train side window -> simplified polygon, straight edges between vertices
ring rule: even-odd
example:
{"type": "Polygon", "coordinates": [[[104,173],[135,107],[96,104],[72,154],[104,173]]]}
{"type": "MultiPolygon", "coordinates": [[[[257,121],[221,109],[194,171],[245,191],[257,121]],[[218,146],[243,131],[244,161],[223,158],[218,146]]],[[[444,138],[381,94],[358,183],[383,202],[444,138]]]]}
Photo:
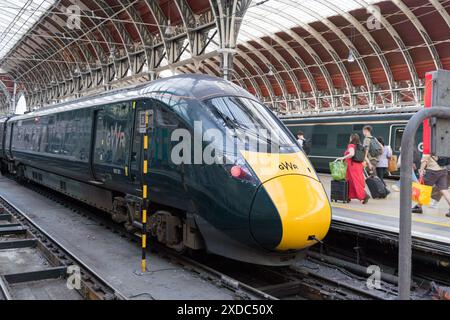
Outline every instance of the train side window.
{"type": "Polygon", "coordinates": [[[96,136],[94,152],[94,163],[107,165],[122,166],[126,165],[129,154],[130,118],[130,103],[118,103],[116,104],[106,106],[105,109],[98,111],[96,121],[96,136]]]}
{"type": "Polygon", "coordinates": [[[398,128],[395,130],[394,139],[394,151],[396,152],[400,152],[400,149],[403,135],[404,131],[404,128],[398,128]]]}
{"type": "Polygon", "coordinates": [[[312,147],[326,147],[327,145],[328,135],[326,134],[313,134],[312,137],[312,147]]]}
{"type": "Polygon", "coordinates": [[[350,134],[346,134],[348,133],[344,134],[339,134],[337,135],[337,139],[336,148],[339,149],[343,149],[347,148],[349,141],[350,134]]]}

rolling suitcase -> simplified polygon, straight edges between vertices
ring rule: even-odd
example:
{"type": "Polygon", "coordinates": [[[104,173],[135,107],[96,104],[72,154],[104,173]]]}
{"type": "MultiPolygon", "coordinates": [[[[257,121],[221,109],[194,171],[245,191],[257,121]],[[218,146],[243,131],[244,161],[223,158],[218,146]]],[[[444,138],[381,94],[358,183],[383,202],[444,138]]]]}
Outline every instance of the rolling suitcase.
{"type": "Polygon", "coordinates": [[[381,179],[377,176],[368,176],[366,172],[366,183],[369,189],[372,198],[375,199],[382,199],[386,198],[388,193],[386,188],[384,184],[381,179]]]}
{"type": "Polygon", "coordinates": [[[331,201],[336,201],[334,202],[340,201],[346,203],[350,202],[349,198],[348,197],[348,182],[344,180],[345,181],[338,181],[332,180],[331,183],[331,190],[330,195],[331,201]]]}

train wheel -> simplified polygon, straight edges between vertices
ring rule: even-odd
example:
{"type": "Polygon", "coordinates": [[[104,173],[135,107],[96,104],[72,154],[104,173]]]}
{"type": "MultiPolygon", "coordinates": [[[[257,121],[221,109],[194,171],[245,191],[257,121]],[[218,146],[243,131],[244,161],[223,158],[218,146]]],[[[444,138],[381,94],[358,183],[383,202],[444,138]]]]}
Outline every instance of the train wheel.
{"type": "Polygon", "coordinates": [[[150,217],[148,221],[149,229],[150,234],[158,240],[158,242],[162,243],[178,252],[184,252],[186,248],[183,242],[183,220],[179,217],[166,210],[158,210],[150,217]]]}

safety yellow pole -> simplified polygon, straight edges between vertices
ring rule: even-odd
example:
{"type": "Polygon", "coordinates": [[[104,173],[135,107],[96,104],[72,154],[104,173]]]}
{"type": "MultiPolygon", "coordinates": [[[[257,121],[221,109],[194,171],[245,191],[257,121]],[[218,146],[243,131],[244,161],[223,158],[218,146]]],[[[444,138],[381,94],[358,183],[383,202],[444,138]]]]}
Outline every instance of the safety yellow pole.
{"type": "Polygon", "coordinates": [[[147,272],[146,263],[147,263],[146,258],[147,234],[147,214],[149,205],[148,196],[148,188],[145,177],[148,172],[148,149],[149,145],[148,126],[149,119],[147,111],[145,114],[145,127],[146,129],[143,135],[143,158],[141,179],[142,185],[142,215],[141,219],[142,225],[141,244],[142,250],[141,264],[141,268],[142,272],[147,272]]]}

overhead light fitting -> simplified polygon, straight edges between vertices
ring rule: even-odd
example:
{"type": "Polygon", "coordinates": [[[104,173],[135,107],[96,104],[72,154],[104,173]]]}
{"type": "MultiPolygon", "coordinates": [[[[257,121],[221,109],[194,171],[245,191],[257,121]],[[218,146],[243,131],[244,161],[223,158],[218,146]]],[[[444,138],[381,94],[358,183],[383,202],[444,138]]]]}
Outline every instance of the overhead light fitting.
{"type": "Polygon", "coordinates": [[[109,57],[110,59],[114,59],[115,57],[115,53],[116,49],[115,46],[112,46],[110,50],[110,54],[109,57]]]}
{"type": "Polygon", "coordinates": [[[270,76],[274,76],[274,73],[271,66],[269,66],[269,70],[268,75],[270,76]]]}
{"type": "Polygon", "coordinates": [[[170,36],[174,35],[175,31],[173,26],[171,24],[170,18],[168,21],[168,25],[166,27],[165,34],[166,36],[170,36]]]}
{"type": "Polygon", "coordinates": [[[355,62],[355,58],[353,52],[353,51],[351,48],[349,51],[348,62],[352,63],[355,62]]]}

